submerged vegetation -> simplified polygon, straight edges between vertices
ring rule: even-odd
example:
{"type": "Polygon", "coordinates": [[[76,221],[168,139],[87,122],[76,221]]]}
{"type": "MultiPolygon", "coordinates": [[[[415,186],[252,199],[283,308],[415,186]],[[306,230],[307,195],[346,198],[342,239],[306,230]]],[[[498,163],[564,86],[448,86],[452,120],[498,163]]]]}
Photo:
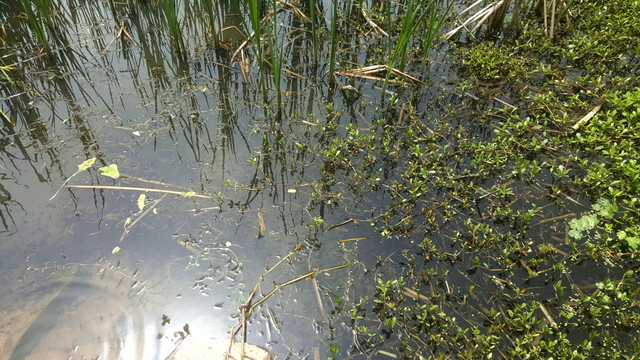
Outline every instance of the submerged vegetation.
{"type": "MultiPolygon", "coordinates": [[[[285,257],[296,275],[274,284],[274,290],[249,307],[257,290],[243,293],[243,303],[255,313],[236,312],[236,316],[254,316],[276,291],[308,280],[314,285],[311,303],[318,304],[323,318],[312,321],[320,330],[324,358],[385,356],[391,358],[523,359],[528,358],[590,359],[637,358],[640,354],[640,249],[640,21],[640,2],[620,0],[477,1],[468,9],[460,3],[432,0],[392,2],[310,1],[308,8],[295,3],[248,1],[241,24],[222,26],[226,11],[220,3],[205,0],[206,30],[215,40],[210,48],[195,43],[197,36],[184,35],[188,5],[174,0],[159,0],[175,50],[196,62],[203,52],[214,57],[220,90],[231,70],[239,72],[250,88],[245,99],[248,114],[256,119],[246,131],[261,136],[257,146],[246,141],[249,169],[214,189],[206,175],[198,186],[205,200],[217,199],[218,210],[250,211],[252,199],[263,193],[285,213],[294,202],[304,227],[282,229],[283,236],[296,232],[294,250],[285,257]],[[238,25],[238,33],[254,34],[234,44],[220,34],[238,25]],[[325,288],[316,277],[330,270],[334,279],[325,288]],[[355,234],[333,242],[339,230],[355,234]],[[381,88],[384,101],[372,100],[381,88]],[[266,85],[273,81],[275,101],[266,85]]],[[[226,89],[218,99],[226,117],[219,121],[221,143],[201,151],[200,140],[211,136],[198,108],[189,103],[189,117],[180,124],[197,162],[233,148],[236,105],[229,106],[226,89]]],[[[37,93],[26,86],[30,62],[18,50],[30,48],[3,38],[2,46],[12,51],[0,60],[2,85],[14,92],[37,93]]],[[[25,17],[41,46],[49,50],[44,2],[21,0],[25,17]]],[[[12,100],[5,90],[0,106],[2,139],[10,138],[20,126],[31,129],[30,121],[14,121],[25,106],[12,100]]],[[[166,123],[151,129],[177,138],[174,119],[185,115],[159,111],[166,123]]],[[[180,85],[192,93],[208,91],[195,78],[175,72],[180,85]]],[[[100,159],[98,146],[84,144],[83,152],[100,159]]],[[[91,167],[92,162],[57,184],[54,189],[91,167]]],[[[267,229],[259,211],[259,238],[267,229]]]]}

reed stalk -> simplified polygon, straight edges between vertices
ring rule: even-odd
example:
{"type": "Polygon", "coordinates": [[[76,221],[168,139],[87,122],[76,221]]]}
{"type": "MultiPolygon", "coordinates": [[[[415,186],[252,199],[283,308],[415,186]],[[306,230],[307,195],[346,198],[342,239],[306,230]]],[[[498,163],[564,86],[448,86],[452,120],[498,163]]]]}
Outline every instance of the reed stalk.
{"type": "Polygon", "coordinates": [[[50,52],[51,50],[45,29],[45,24],[50,25],[51,21],[48,0],[21,0],[22,6],[27,16],[27,19],[32,30],[40,42],[46,52],[50,52]],[[34,6],[36,10],[34,12],[34,6]]]}
{"type": "Polygon", "coordinates": [[[330,77],[329,81],[332,85],[335,80],[334,78],[335,60],[338,43],[337,45],[337,28],[336,30],[337,22],[337,0],[331,0],[331,45],[330,54],[329,77],[330,77]]]}
{"type": "Polygon", "coordinates": [[[219,41],[216,26],[217,13],[215,5],[212,0],[203,0],[204,5],[209,18],[209,31],[213,40],[216,49],[219,45],[219,41]]]}
{"type": "Polygon", "coordinates": [[[276,93],[276,99],[279,113],[281,110],[281,93],[280,84],[282,65],[281,67],[282,55],[282,50],[279,51],[276,45],[277,39],[277,0],[272,0],[273,10],[273,16],[272,20],[273,22],[272,33],[268,35],[269,41],[270,53],[271,57],[272,69],[273,73],[274,85],[276,93]]]}
{"type": "Polygon", "coordinates": [[[177,49],[180,54],[185,54],[185,47],[181,30],[177,14],[175,0],[159,0],[159,3],[162,9],[169,28],[169,30],[177,49]]]}
{"type": "Polygon", "coordinates": [[[315,0],[309,0],[310,12],[311,27],[312,33],[312,46],[313,60],[313,64],[316,65],[317,63],[317,39],[316,18],[315,9],[316,7],[315,0]]]}
{"type": "Polygon", "coordinates": [[[430,14],[429,16],[428,23],[423,34],[423,50],[422,71],[424,71],[426,67],[426,63],[428,58],[428,53],[431,48],[436,37],[440,30],[442,25],[453,6],[453,1],[449,1],[449,3],[444,11],[440,11],[435,7],[436,3],[432,2],[428,5],[430,6],[429,10],[430,14]]]}
{"type": "Polygon", "coordinates": [[[434,4],[435,0],[418,0],[417,2],[413,0],[408,0],[407,4],[407,8],[400,32],[398,36],[396,45],[391,55],[387,72],[382,90],[382,97],[384,98],[389,79],[396,65],[400,71],[404,71],[406,53],[410,40],[412,37],[418,26],[424,19],[428,13],[428,9],[435,8],[434,4]]]}
{"type": "Polygon", "coordinates": [[[260,81],[263,94],[263,99],[266,104],[267,100],[267,95],[265,82],[264,67],[264,56],[262,48],[261,37],[260,0],[248,0],[249,9],[249,13],[252,26],[254,32],[254,36],[256,43],[258,62],[260,75],[260,81]]]}

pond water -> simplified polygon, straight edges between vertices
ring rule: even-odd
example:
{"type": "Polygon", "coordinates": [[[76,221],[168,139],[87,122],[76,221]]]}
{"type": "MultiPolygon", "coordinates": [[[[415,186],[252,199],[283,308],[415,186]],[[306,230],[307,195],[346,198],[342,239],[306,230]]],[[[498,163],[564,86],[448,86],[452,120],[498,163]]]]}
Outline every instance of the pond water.
{"type": "MultiPolygon", "coordinates": [[[[42,54],[18,2],[0,5],[6,50],[3,63],[19,63],[20,71],[15,83],[2,83],[0,107],[15,124],[4,123],[0,131],[0,309],[0,357],[14,359],[98,358],[165,359],[187,333],[240,338],[241,307],[259,284],[253,303],[270,293],[276,284],[286,284],[256,308],[247,322],[247,341],[270,350],[275,358],[328,358],[331,343],[339,346],[341,358],[358,355],[359,343],[342,302],[358,303],[358,299],[375,291],[375,279],[399,272],[398,266],[381,267],[401,263],[403,249],[415,247],[422,234],[384,237],[371,224],[391,201],[389,184],[402,177],[392,162],[378,161],[370,171],[380,174],[371,185],[354,188],[348,178],[359,172],[332,174],[329,158],[349,158],[349,153],[327,152],[334,139],[372,131],[373,122],[386,115],[401,119],[404,108],[391,101],[380,107],[380,82],[341,78],[359,91],[341,90],[327,84],[327,62],[312,65],[308,24],[287,9],[279,45],[285,55],[282,112],[277,114],[273,78],[267,75],[267,106],[264,100],[254,56],[248,47],[234,56],[246,33],[244,8],[225,1],[218,3],[216,24],[229,50],[214,49],[207,34],[208,20],[199,1],[179,2],[178,12],[188,55],[179,54],[171,41],[162,12],[152,1],[106,2],[58,1],[50,55],[42,54]],[[122,176],[114,179],[102,175],[98,168],[115,163],[122,176]],[[96,157],[95,165],[76,174],[79,164],[96,157]]],[[[444,47],[433,52],[429,86],[398,88],[400,92],[418,91],[412,106],[434,117],[462,101],[444,47]]],[[[377,55],[372,34],[352,35],[353,59],[343,67],[354,67],[377,55]]],[[[459,121],[480,137],[491,137],[491,127],[459,121]]],[[[462,273],[453,272],[443,288],[468,286],[462,273]]],[[[549,203],[533,194],[529,200],[543,207],[549,203]]],[[[463,223],[454,221],[446,233],[463,223]]]]}
{"type": "MultiPolygon", "coordinates": [[[[2,85],[3,110],[16,124],[2,127],[2,222],[0,262],[3,274],[0,286],[2,357],[14,359],[70,358],[166,358],[187,331],[217,337],[229,337],[230,327],[239,322],[239,308],[267,268],[274,265],[301,243],[305,248],[270,274],[270,282],[284,283],[313,270],[349,263],[348,252],[335,240],[367,236],[375,238],[361,249],[362,260],[372,262],[381,239],[367,223],[348,224],[329,233],[320,232],[312,225],[314,217],[322,217],[326,224],[337,224],[367,208],[384,206],[384,197],[374,195],[338,208],[323,199],[311,199],[318,194],[339,192],[340,184],[334,189],[317,189],[320,154],[314,153],[313,144],[318,142],[317,119],[329,116],[329,102],[349,115],[349,121],[365,128],[373,106],[346,100],[322,83],[324,67],[311,67],[295,42],[286,46],[292,52],[289,68],[299,74],[282,80],[287,92],[283,113],[278,119],[263,103],[258,76],[251,71],[246,81],[231,52],[212,50],[205,37],[206,19],[198,12],[182,8],[190,56],[177,55],[168,35],[162,14],[152,3],[118,4],[68,1],[58,4],[52,56],[36,53],[38,45],[17,4],[1,5],[5,30],[15,52],[4,57],[5,63],[19,60],[25,71],[17,83],[2,85]],[[116,189],[86,189],[62,188],[55,198],[49,200],[68,179],[67,185],[138,187],[196,192],[205,198],[116,189]],[[115,163],[124,177],[115,180],[101,175],[97,167],[115,163]],[[147,206],[159,200],[153,212],[142,213],[137,204],[140,193],[145,193],[147,206]],[[97,165],[72,177],[83,160],[96,157],[97,165]],[[122,24],[132,39],[113,32],[122,24]],[[168,188],[148,180],[174,185],[168,188]]],[[[361,268],[326,272],[315,280],[307,279],[277,292],[249,322],[247,340],[280,354],[301,357],[328,351],[330,292],[348,291],[343,284],[361,268]]],[[[244,29],[232,4],[220,4],[223,26],[244,29]]],[[[266,294],[274,286],[262,280],[260,292],[266,294]]],[[[370,85],[364,98],[376,101],[370,85]]]]}

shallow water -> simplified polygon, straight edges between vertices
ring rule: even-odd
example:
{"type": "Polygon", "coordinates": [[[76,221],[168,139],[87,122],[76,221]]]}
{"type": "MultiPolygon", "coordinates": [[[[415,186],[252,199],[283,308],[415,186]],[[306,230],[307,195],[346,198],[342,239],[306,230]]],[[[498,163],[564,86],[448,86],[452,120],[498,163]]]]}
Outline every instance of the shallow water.
{"type": "MultiPolygon", "coordinates": [[[[231,53],[206,47],[203,15],[182,9],[180,14],[190,23],[184,27],[191,55],[178,56],[169,39],[161,13],[146,3],[110,6],[107,2],[62,2],[58,15],[52,56],[38,54],[35,39],[25,21],[17,16],[20,5],[0,5],[14,54],[4,58],[5,63],[18,62],[24,71],[18,83],[2,85],[3,110],[16,124],[2,127],[0,267],[4,273],[0,283],[2,358],[19,359],[63,358],[164,359],[188,331],[215,337],[230,337],[230,327],[239,322],[239,308],[264,272],[300,243],[308,246],[262,281],[259,293],[269,293],[273,282],[284,283],[315,269],[341,265],[347,260],[335,239],[376,235],[368,224],[349,224],[325,235],[307,226],[318,213],[329,224],[347,220],[346,211],[320,201],[319,210],[308,209],[314,181],[319,177],[317,157],[308,146],[317,141],[314,114],[326,116],[326,103],[335,101],[339,107],[343,100],[326,90],[326,84],[315,83],[316,68],[294,55],[289,66],[306,78],[286,77],[282,87],[291,92],[280,123],[263,106],[255,73],[245,83],[238,65],[229,61],[231,53]],[[165,187],[130,178],[111,179],[100,175],[98,167],[116,163],[121,173],[145,180],[161,181],[212,197],[203,199],[169,195],[157,204],[157,212],[144,215],[129,232],[123,229],[142,214],[136,203],[140,192],[63,188],[53,200],[48,199],[63,185],[109,185],[160,188],[165,187]],[[95,156],[97,165],[72,177],[80,162],[95,156]],[[135,43],[123,37],[113,41],[118,24],[123,24],[135,43]]],[[[305,357],[319,347],[327,352],[329,293],[355,271],[343,270],[300,282],[278,291],[249,322],[247,339],[277,354],[305,357]],[[327,310],[318,304],[317,285],[327,310]]],[[[219,5],[225,26],[240,26],[230,3],[219,5]]],[[[361,104],[348,105],[354,122],[362,123],[371,109],[361,104]]],[[[379,237],[361,248],[361,258],[373,262],[379,237]]],[[[162,194],[148,192],[147,204],[160,199],[162,194]]],[[[357,203],[349,211],[359,211],[357,203]]]]}
{"type": "MultiPolygon", "coordinates": [[[[474,254],[465,252],[440,261],[415,249],[426,235],[441,249],[451,249],[450,236],[466,226],[464,211],[436,233],[411,232],[386,238],[370,225],[392,200],[390,184],[403,173],[393,162],[379,159],[369,171],[380,175],[373,184],[354,186],[362,156],[346,151],[336,155],[357,165],[345,171],[332,171],[328,149],[355,129],[366,134],[374,130],[373,122],[385,118],[401,121],[405,108],[392,101],[380,105],[380,82],[340,77],[341,83],[355,86],[361,94],[328,86],[326,61],[311,65],[309,25],[290,11],[281,16],[288,21],[279,34],[287,70],[280,85],[285,92],[282,113],[277,115],[273,79],[267,75],[267,103],[265,107],[257,66],[249,48],[232,60],[243,26],[240,5],[220,1],[216,22],[231,50],[215,50],[206,36],[207,20],[199,1],[178,3],[187,54],[179,54],[171,42],[162,12],[150,2],[63,1],[58,8],[51,55],[41,54],[35,37],[20,14],[19,4],[0,5],[10,51],[2,61],[19,64],[15,82],[0,87],[1,109],[16,123],[0,127],[0,289],[0,358],[23,359],[57,358],[164,359],[189,332],[218,337],[240,336],[241,309],[257,283],[255,303],[279,284],[287,284],[258,307],[247,322],[247,340],[271,351],[275,358],[327,358],[333,343],[342,349],[338,358],[361,356],[348,308],[375,291],[376,280],[403,274],[403,249],[412,249],[418,256],[415,267],[454,272],[437,284],[449,293],[472,284],[464,272],[472,267],[474,254]],[[97,168],[114,163],[124,176],[115,180],[101,175],[97,168]],[[96,157],[95,166],[74,176],[83,160],[96,157]],[[205,197],[188,197],[151,190],[192,191],[205,197]],[[295,281],[308,273],[345,264],[352,265],[295,281]],[[119,186],[111,189],[64,187],[50,199],[65,182],[69,185],[119,186]],[[147,196],[142,211],[137,204],[141,193],[147,196]],[[151,191],[129,191],[123,187],[147,188],[151,191]]],[[[407,98],[426,123],[472,97],[459,92],[446,45],[432,52],[428,86],[392,88],[407,98]]],[[[387,42],[371,35],[347,32],[353,56],[343,68],[367,64],[387,42]]],[[[517,183],[512,187],[523,194],[509,207],[525,210],[535,203],[553,216],[574,211],[571,204],[561,211],[547,199],[543,188],[517,183]]],[[[481,140],[493,137],[493,125],[474,121],[463,114],[451,121],[481,140]]],[[[557,223],[562,228],[532,227],[530,237],[564,234],[564,222],[557,223]]],[[[503,286],[480,276],[474,279],[488,293],[503,286]]],[[[472,113],[497,102],[473,100],[467,105],[472,113]]],[[[481,209],[491,205],[486,198],[473,205],[481,209]]],[[[370,345],[392,351],[392,344],[370,345]]],[[[439,146],[453,144],[456,139],[445,139],[439,146]]],[[[433,193],[434,203],[444,194],[433,193]]],[[[487,189],[497,180],[489,178],[487,189]]]]}

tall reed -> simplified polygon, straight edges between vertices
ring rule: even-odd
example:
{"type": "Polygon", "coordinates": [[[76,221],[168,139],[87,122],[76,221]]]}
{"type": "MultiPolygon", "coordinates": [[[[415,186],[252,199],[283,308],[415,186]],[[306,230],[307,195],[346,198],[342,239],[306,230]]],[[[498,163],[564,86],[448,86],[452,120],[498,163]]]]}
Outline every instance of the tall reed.
{"type": "Polygon", "coordinates": [[[12,70],[13,67],[10,65],[5,65],[4,61],[1,57],[0,60],[0,84],[4,82],[6,83],[13,84],[14,82],[10,75],[8,71],[12,70]]]}
{"type": "Polygon", "coordinates": [[[279,113],[281,110],[281,91],[280,87],[282,54],[282,50],[278,50],[277,43],[277,0],[272,0],[273,8],[273,15],[272,19],[273,25],[271,31],[273,32],[268,35],[271,59],[273,73],[274,85],[276,93],[276,99],[279,113]]]}
{"type": "Polygon", "coordinates": [[[217,48],[219,44],[218,33],[217,35],[216,27],[217,11],[216,4],[213,3],[213,0],[203,0],[203,3],[206,9],[209,19],[209,32],[210,32],[214,42],[214,46],[217,48]]]}
{"type": "Polygon", "coordinates": [[[52,22],[50,13],[49,0],[21,0],[22,6],[26,14],[30,26],[46,52],[50,52],[51,50],[45,29],[47,25],[50,26],[52,22]]]}
{"type": "MultiPolygon", "coordinates": [[[[398,35],[396,45],[389,60],[388,69],[382,89],[382,97],[384,98],[389,79],[393,70],[397,65],[400,71],[404,70],[406,53],[409,42],[419,23],[423,20],[427,13],[426,9],[420,5],[429,0],[417,0],[418,4],[413,0],[407,0],[407,8],[400,32],[398,35]]],[[[432,4],[435,0],[431,0],[432,4]]]]}
{"type": "Polygon", "coordinates": [[[334,80],[335,58],[338,44],[337,43],[337,28],[336,30],[337,22],[337,0],[331,0],[331,45],[330,54],[329,77],[330,77],[329,82],[333,85],[335,78],[334,80]]]}
{"type": "MultiPolygon", "coordinates": [[[[383,99],[386,92],[387,85],[393,70],[396,66],[400,71],[404,70],[407,49],[410,42],[416,31],[428,15],[430,15],[428,24],[424,41],[425,48],[424,55],[428,56],[428,51],[432,44],[446,14],[438,16],[437,12],[440,11],[437,0],[408,0],[405,14],[400,32],[398,35],[396,45],[390,57],[387,72],[382,90],[383,99]]],[[[426,63],[426,59],[423,59],[423,67],[426,63]]],[[[450,10],[451,3],[448,8],[450,10]]]]}
{"type": "Polygon", "coordinates": [[[424,72],[428,58],[428,53],[432,46],[437,34],[438,34],[446,18],[453,6],[453,1],[449,1],[449,3],[444,11],[437,8],[436,2],[431,2],[430,7],[428,10],[430,13],[429,18],[422,36],[423,44],[423,48],[422,71],[424,72]]]}
{"type": "Polygon", "coordinates": [[[312,46],[313,60],[313,64],[316,65],[317,63],[317,37],[316,20],[316,16],[315,12],[316,8],[315,0],[309,0],[310,12],[311,27],[312,33],[312,46]]]}
{"type": "Polygon", "coordinates": [[[262,48],[261,37],[261,24],[260,13],[261,15],[260,6],[260,0],[248,0],[249,9],[249,13],[252,26],[254,33],[254,37],[256,42],[257,52],[260,75],[260,81],[263,94],[263,100],[267,103],[267,95],[265,82],[264,67],[264,57],[262,48]]]}
{"type": "Polygon", "coordinates": [[[173,39],[177,49],[179,53],[184,54],[186,49],[184,43],[182,33],[178,19],[176,7],[175,0],[159,0],[159,3],[162,9],[166,19],[169,29],[171,35],[173,39]]]}

